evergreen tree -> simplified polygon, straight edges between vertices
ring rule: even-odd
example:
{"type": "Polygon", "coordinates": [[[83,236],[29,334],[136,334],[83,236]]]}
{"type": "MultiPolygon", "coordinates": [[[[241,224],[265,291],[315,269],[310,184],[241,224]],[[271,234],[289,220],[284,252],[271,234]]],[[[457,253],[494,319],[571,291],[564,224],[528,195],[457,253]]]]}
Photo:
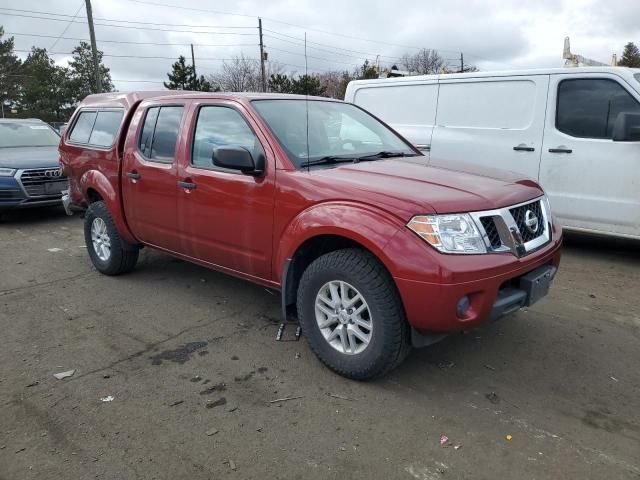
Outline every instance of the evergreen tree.
{"type": "Polygon", "coordinates": [[[621,58],[618,62],[618,66],[624,66],[632,68],[640,68],[640,49],[632,42],[628,42],[625,47],[621,58]]]}
{"type": "Polygon", "coordinates": [[[356,73],[356,79],[377,79],[379,75],[378,76],[378,71],[375,65],[371,64],[366,60],[356,73]]]}
{"type": "Polygon", "coordinates": [[[68,70],[57,66],[45,49],[33,47],[27,58],[22,65],[22,87],[19,102],[22,111],[20,116],[36,117],[46,121],[59,121],[66,120],[66,111],[71,105],[71,101],[67,96],[68,91],[66,78],[69,74],[68,70]]]}
{"type": "Polygon", "coordinates": [[[13,102],[17,101],[19,97],[21,73],[21,61],[14,53],[14,41],[13,37],[2,40],[4,33],[3,29],[0,25],[0,101],[6,101],[13,102]]]}
{"type": "Polygon", "coordinates": [[[185,57],[181,55],[178,60],[172,66],[172,71],[167,74],[170,82],[164,82],[165,88],[172,90],[178,90],[201,91],[207,92],[212,91],[212,86],[210,82],[206,80],[204,76],[196,77],[193,65],[187,65],[185,57]]]}
{"type": "Polygon", "coordinates": [[[291,79],[285,74],[272,74],[268,81],[268,88],[270,92],[279,93],[293,93],[293,83],[291,79]]]}
{"type": "Polygon", "coordinates": [[[292,80],[292,93],[304,95],[323,96],[325,95],[325,89],[318,78],[308,75],[303,75],[298,78],[292,80]]]}
{"type": "MultiPolygon", "coordinates": [[[[69,63],[68,77],[69,81],[68,89],[71,94],[73,103],[76,103],[84,99],[89,94],[97,93],[97,89],[94,62],[91,47],[89,43],[82,41],[72,52],[72,59],[69,63]]],[[[110,70],[102,63],[103,51],[97,51],[98,63],[98,67],[101,77],[101,92],[110,92],[114,91],[114,86],[111,79],[110,70]]]]}

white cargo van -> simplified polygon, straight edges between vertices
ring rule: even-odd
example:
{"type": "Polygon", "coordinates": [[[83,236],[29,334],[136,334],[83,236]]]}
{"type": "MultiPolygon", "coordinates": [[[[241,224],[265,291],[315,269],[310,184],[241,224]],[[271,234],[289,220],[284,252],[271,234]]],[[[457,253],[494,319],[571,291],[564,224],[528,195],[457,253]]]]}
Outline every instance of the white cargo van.
{"type": "Polygon", "coordinates": [[[345,100],[363,107],[384,120],[425,152],[431,165],[445,165],[453,161],[471,162],[485,166],[516,171],[538,180],[549,195],[554,212],[567,229],[640,239],[640,69],[587,67],[523,71],[436,75],[354,81],[348,85],[345,100]]]}

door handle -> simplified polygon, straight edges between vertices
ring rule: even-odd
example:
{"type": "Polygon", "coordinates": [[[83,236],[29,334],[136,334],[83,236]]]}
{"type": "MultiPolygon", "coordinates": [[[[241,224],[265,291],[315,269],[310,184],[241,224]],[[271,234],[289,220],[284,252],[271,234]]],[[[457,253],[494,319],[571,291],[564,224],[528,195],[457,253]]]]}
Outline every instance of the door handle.
{"type": "Polygon", "coordinates": [[[551,153],[565,153],[569,154],[572,153],[572,149],[569,149],[565,147],[560,147],[556,148],[550,148],[548,151],[551,153]]]}
{"type": "Polygon", "coordinates": [[[514,152],[515,151],[519,151],[534,152],[535,150],[535,148],[533,147],[529,147],[523,144],[513,147],[514,152]]]}
{"type": "Polygon", "coordinates": [[[132,172],[127,172],[126,175],[129,178],[135,180],[137,180],[141,178],[141,175],[138,173],[134,171],[132,172]]]}
{"type": "Polygon", "coordinates": [[[180,187],[191,190],[196,188],[196,184],[191,182],[182,181],[178,181],[177,184],[180,187]]]}
{"type": "Polygon", "coordinates": [[[425,151],[429,152],[431,149],[431,145],[429,144],[417,144],[416,147],[421,151],[425,151]]]}

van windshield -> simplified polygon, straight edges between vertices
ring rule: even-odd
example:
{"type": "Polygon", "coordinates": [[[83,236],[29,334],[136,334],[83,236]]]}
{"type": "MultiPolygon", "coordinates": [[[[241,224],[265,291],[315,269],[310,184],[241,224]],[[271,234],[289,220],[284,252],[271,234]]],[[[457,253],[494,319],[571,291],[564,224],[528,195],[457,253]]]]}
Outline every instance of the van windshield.
{"type": "Polygon", "coordinates": [[[392,156],[412,156],[417,155],[414,150],[391,130],[372,116],[361,109],[351,104],[331,101],[295,99],[276,99],[272,100],[253,100],[253,105],[259,114],[266,122],[296,168],[321,161],[336,159],[347,161],[360,159],[367,156],[370,160],[392,156]]]}
{"type": "Polygon", "coordinates": [[[50,127],[44,123],[0,122],[0,148],[21,147],[34,147],[57,146],[60,140],[58,134],[50,127]]]}
{"type": "Polygon", "coordinates": [[[640,73],[635,73],[637,74],[634,74],[635,79],[640,83],[640,73]]]}

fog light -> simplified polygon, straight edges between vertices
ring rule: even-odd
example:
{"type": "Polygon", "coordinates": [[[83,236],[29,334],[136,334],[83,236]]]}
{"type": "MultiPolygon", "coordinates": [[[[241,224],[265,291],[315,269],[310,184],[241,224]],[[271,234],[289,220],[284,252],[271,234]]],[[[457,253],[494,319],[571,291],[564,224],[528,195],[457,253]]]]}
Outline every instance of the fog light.
{"type": "Polygon", "coordinates": [[[457,315],[459,318],[463,318],[467,313],[469,309],[470,305],[470,301],[468,296],[463,296],[459,301],[457,305],[457,315]]]}

